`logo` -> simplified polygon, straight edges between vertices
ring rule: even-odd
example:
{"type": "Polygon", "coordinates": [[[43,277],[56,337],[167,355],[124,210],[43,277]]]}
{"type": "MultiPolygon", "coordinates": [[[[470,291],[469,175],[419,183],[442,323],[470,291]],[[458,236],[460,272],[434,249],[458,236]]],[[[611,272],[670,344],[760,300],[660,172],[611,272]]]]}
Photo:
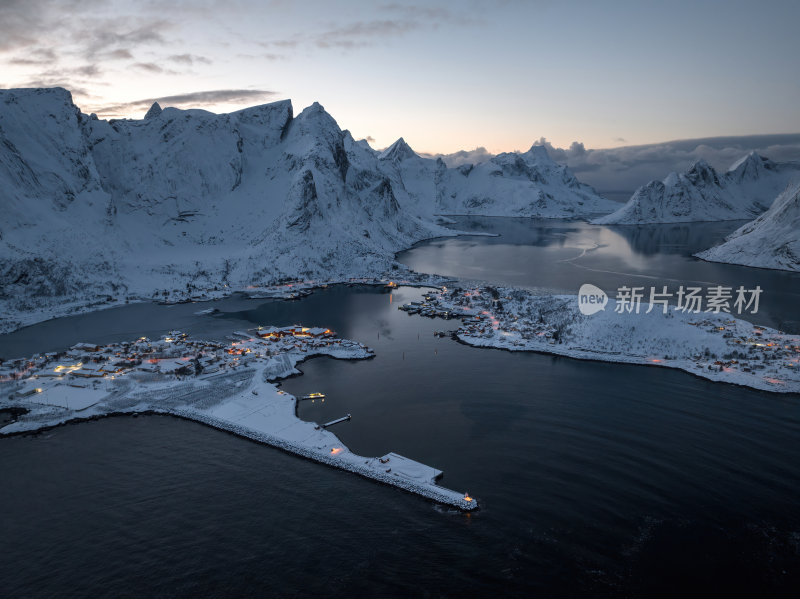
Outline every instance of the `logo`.
{"type": "Polygon", "coordinates": [[[591,315],[603,310],[608,302],[608,298],[605,292],[601,289],[594,285],[586,283],[581,286],[578,293],[578,300],[580,312],[585,315],[591,315]]]}

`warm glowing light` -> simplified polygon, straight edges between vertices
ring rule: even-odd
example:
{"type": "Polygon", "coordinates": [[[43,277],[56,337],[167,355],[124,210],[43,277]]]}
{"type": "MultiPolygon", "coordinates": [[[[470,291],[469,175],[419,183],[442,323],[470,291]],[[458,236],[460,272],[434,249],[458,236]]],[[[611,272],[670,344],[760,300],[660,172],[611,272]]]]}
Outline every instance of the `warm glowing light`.
{"type": "Polygon", "coordinates": [[[344,449],[340,447],[336,447],[331,449],[331,454],[335,454],[334,455],[339,453],[344,449]]]}
{"type": "Polygon", "coordinates": [[[652,359],[651,362],[655,363],[659,363],[662,361],[659,359],[652,359]]]}
{"type": "Polygon", "coordinates": [[[83,365],[82,361],[78,363],[73,365],[59,365],[55,367],[54,372],[61,373],[61,372],[68,373],[80,369],[83,365]]]}
{"type": "Polygon", "coordinates": [[[468,493],[465,493],[464,497],[464,501],[468,502],[472,502],[473,500],[474,499],[470,497],[468,493]]]}

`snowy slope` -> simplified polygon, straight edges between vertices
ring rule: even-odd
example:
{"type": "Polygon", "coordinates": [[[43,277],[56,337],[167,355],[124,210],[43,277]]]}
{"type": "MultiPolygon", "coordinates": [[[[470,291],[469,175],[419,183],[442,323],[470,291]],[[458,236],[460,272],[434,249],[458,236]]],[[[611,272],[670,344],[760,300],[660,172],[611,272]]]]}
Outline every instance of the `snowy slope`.
{"type": "Polygon", "coordinates": [[[752,218],[765,211],[791,179],[800,177],[800,166],[792,163],[777,163],[752,152],[731,166],[727,172],[721,175],[703,160],[696,162],[684,173],[671,173],[662,181],[653,181],[639,188],[626,204],[611,214],[594,220],[594,224],[643,224],[747,219],[752,218]]]}
{"type": "Polygon", "coordinates": [[[421,239],[453,233],[399,208],[390,182],[377,168],[377,157],[368,152],[346,152],[351,139],[317,103],[293,118],[291,102],[283,101],[224,115],[170,108],[151,111],[145,120],[103,122],[81,114],[64,89],[0,91],[0,190],[4,215],[0,228],[0,285],[5,308],[27,309],[45,306],[56,298],[90,300],[101,294],[150,296],[155,290],[229,285],[233,287],[291,276],[335,278],[351,274],[378,274],[390,269],[394,253],[421,239]]]}
{"type": "Polygon", "coordinates": [[[398,193],[400,201],[422,214],[476,214],[490,216],[514,216],[556,218],[586,217],[609,212],[618,207],[617,203],[601,197],[589,186],[579,182],[568,168],[552,161],[544,147],[535,145],[524,153],[504,153],[493,157],[490,161],[476,165],[467,164],[449,170],[441,159],[420,158],[402,138],[380,154],[381,166],[402,191],[398,193]]]}
{"type": "Polygon", "coordinates": [[[775,201],[769,210],[753,221],[736,230],[721,244],[696,255],[704,260],[767,268],[800,271],[800,182],[787,187],[775,201]]]}
{"type": "Polygon", "coordinates": [[[151,297],[159,291],[229,288],[268,284],[286,277],[329,280],[358,276],[379,276],[394,267],[393,254],[424,238],[454,234],[434,223],[438,213],[578,217],[609,210],[613,206],[548,158],[543,147],[521,154],[505,154],[474,168],[447,169],[443,162],[420,158],[402,139],[381,154],[345,131],[316,103],[295,116],[288,100],[219,115],[201,110],[179,110],[154,104],[142,120],[101,120],[81,113],[65,89],[0,90],[0,208],[0,308],[3,314],[49,308],[61,302],[92,303],[101,298],[151,297]]]}

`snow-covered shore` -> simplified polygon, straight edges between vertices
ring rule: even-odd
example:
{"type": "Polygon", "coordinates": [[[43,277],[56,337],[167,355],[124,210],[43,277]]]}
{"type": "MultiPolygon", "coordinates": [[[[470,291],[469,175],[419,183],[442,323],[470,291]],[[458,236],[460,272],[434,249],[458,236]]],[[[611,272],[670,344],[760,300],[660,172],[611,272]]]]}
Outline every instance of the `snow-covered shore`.
{"type": "MultiPolygon", "coordinates": [[[[51,301],[43,304],[35,309],[24,309],[7,304],[0,318],[0,334],[7,334],[28,326],[52,319],[89,313],[136,303],[154,303],[170,304],[211,302],[239,294],[247,298],[258,299],[273,299],[294,300],[310,295],[314,290],[336,285],[353,285],[437,287],[453,279],[447,277],[413,272],[404,268],[395,271],[390,275],[371,277],[352,277],[322,280],[295,280],[276,284],[229,286],[170,290],[153,297],[132,296],[120,297],[98,297],[93,300],[51,301]]],[[[0,308],[5,304],[0,299],[0,308]]]]}
{"type": "Polygon", "coordinates": [[[605,310],[586,316],[579,311],[577,295],[537,296],[525,290],[494,287],[468,288],[448,288],[428,294],[423,305],[409,307],[412,313],[462,319],[462,324],[454,334],[459,340],[472,346],[520,351],[533,351],[584,359],[676,368],[710,380],[731,383],[768,391],[783,393],[800,393],[800,336],[787,334],[734,318],[729,313],[683,312],[671,305],[664,313],[662,304],[654,306],[641,302],[639,312],[617,312],[617,301],[610,298],[605,310]]]}
{"type": "Polygon", "coordinates": [[[703,260],[743,265],[747,266],[800,272],[800,182],[788,186],[775,201],[768,211],[735,231],[722,243],[695,255],[703,260]]]}
{"type": "Polygon", "coordinates": [[[442,472],[394,453],[372,458],[355,455],[325,426],[300,420],[296,415],[296,398],[280,390],[272,381],[298,373],[296,366],[300,361],[320,355],[343,359],[365,359],[373,356],[371,350],[359,343],[337,338],[327,329],[294,326],[237,333],[237,340],[229,344],[193,340],[175,331],[154,342],[142,338],[134,342],[101,346],[82,343],[65,353],[39,356],[0,365],[0,409],[14,409],[17,418],[0,429],[0,436],[36,431],[69,422],[120,414],[159,413],[190,419],[323,463],[465,510],[477,509],[477,501],[435,484],[442,472]]]}

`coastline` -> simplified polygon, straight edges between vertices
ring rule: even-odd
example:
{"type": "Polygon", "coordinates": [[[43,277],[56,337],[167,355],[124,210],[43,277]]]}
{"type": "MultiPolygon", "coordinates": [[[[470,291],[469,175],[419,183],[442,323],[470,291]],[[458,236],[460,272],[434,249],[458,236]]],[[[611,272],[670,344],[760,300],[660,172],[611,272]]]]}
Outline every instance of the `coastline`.
{"type": "Polygon", "coordinates": [[[161,305],[172,305],[192,303],[197,304],[218,301],[238,295],[246,299],[278,299],[290,301],[302,298],[317,290],[336,285],[353,285],[386,286],[392,284],[398,286],[434,288],[453,281],[453,277],[447,277],[407,271],[403,273],[399,272],[394,279],[388,275],[377,277],[354,277],[346,279],[335,279],[323,281],[297,281],[292,283],[258,286],[249,285],[226,288],[221,290],[207,290],[200,296],[182,291],[175,291],[165,300],[135,296],[123,300],[117,299],[110,301],[69,301],[29,311],[14,310],[7,307],[0,320],[0,335],[10,334],[30,326],[56,319],[92,313],[135,304],[151,303],[161,305]]]}
{"type": "Polygon", "coordinates": [[[800,337],[750,323],[727,314],[682,313],[673,307],[663,314],[661,310],[645,313],[650,304],[642,304],[642,313],[617,314],[615,300],[610,300],[606,311],[587,316],[579,313],[577,296],[537,296],[525,290],[500,287],[486,287],[445,289],[427,295],[425,303],[398,308],[428,316],[443,314],[459,319],[460,327],[452,334],[458,341],[474,347],[533,352],[587,360],[674,368],[714,382],[722,382],[775,393],[800,393],[800,337]]]}
{"type": "MultiPolygon", "coordinates": [[[[273,342],[252,338],[234,342],[220,353],[236,352],[242,359],[234,357],[227,372],[181,379],[172,375],[125,373],[102,376],[103,389],[89,388],[79,392],[84,396],[99,395],[94,401],[83,406],[61,406],[47,398],[75,381],[71,372],[63,382],[62,377],[34,378],[33,383],[44,388],[34,388],[28,399],[0,399],[0,407],[29,410],[0,428],[0,438],[38,432],[66,424],[113,416],[159,414],[190,420],[252,440],[325,465],[347,471],[465,511],[478,509],[476,500],[436,484],[443,472],[393,453],[388,453],[382,457],[365,457],[353,453],[325,426],[301,420],[296,414],[297,398],[277,388],[274,381],[298,374],[297,364],[311,358],[323,356],[347,360],[367,359],[375,356],[370,349],[360,344],[328,337],[326,345],[309,347],[308,351],[295,345],[285,353],[271,353],[273,342]]],[[[27,387],[7,380],[5,385],[16,385],[15,390],[27,387]]]]}

